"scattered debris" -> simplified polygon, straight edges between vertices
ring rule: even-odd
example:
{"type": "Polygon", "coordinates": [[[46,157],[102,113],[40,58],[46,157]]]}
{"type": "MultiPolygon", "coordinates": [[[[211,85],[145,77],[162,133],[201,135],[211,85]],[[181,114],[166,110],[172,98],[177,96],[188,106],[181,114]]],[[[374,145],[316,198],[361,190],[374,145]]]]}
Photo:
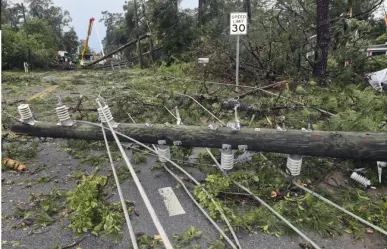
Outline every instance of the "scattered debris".
{"type": "Polygon", "coordinates": [[[41,81],[44,82],[51,82],[49,83],[56,81],[56,77],[54,76],[45,76],[43,77],[42,77],[41,81]]]}
{"type": "Polygon", "coordinates": [[[4,165],[9,168],[20,172],[21,171],[25,171],[26,169],[25,165],[20,162],[6,157],[7,158],[3,158],[2,163],[4,165]]]}
{"type": "Polygon", "coordinates": [[[140,237],[146,234],[143,232],[136,232],[135,234],[136,238],[140,237]]]}
{"type": "MultiPolygon", "coordinates": [[[[234,172],[235,173],[234,177],[241,181],[244,181],[247,185],[258,186],[254,189],[256,193],[261,193],[266,196],[273,205],[278,205],[278,207],[284,207],[283,210],[287,212],[290,210],[299,210],[293,214],[295,219],[299,220],[302,224],[301,226],[308,229],[313,226],[320,227],[319,220],[310,221],[305,219],[305,218],[309,211],[318,214],[322,221],[327,221],[326,224],[322,224],[322,230],[330,232],[337,230],[341,230],[341,226],[334,223],[330,223],[331,221],[330,217],[334,217],[336,213],[333,211],[324,208],[326,206],[316,205],[320,202],[316,201],[310,201],[309,196],[304,193],[300,192],[295,194],[291,189],[288,197],[289,191],[288,186],[283,185],[283,180],[279,175],[274,174],[272,170],[264,170],[273,166],[265,162],[261,161],[256,158],[263,157],[258,154],[253,157],[253,162],[260,166],[254,171],[246,171],[246,169],[243,165],[234,172]],[[254,177],[259,177],[259,181],[255,180],[254,177]],[[300,213],[301,208],[306,209],[300,213]],[[286,191],[279,191],[282,189],[286,189],[286,191]],[[285,198],[280,198],[286,196],[285,198]]],[[[233,226],[236,226],[245,228],[252,224],[256,224],[261,221],[260,219],[264,216],[264,224],[259,224],[260,227],[267,227],[268,233],[272,233],[277,232],[276,221],[271,219],[270,217],[268,218],[265,212],[260,210],[256,203],[251,201],[249,203],[246,196],[243,196],[239,193],[234,194],[231,196],[230,194],[224,198],[225,196],[222,192],[222,196],[221,194],[216,195],[219,199],[222,204],[231,202],[242,203],[243,207],[251,206],[251,211],[243,213],[236,213],[236,221],[233,220],[233,226]]],[[[170,119],[162,117],[162,113],[159,115],[154,112],[143,112],[142,108],[134,109],[140,113],[134,113],[133,116],[136,120],[146,120],[149,118],[148,124],[153,123],[157,123],[156,120],[163,120],[159,123],[163,123],[166,121],[171,121],[170,119]],[[151,114],[155,116],[154,118],[150,118],[151,114]]],[[[278,122],[277,117],[269,117],[259,117],[251,123],[251,127],[253,127],[257,133],[262,129],[254,127],[261,127],[264,129],[268,127],[268,122],[271,126],[275,126],[278,122]]],[[[213,194],[217,194],[219,188],[223,191],[232,191],[237,192],[237,189],[229,189],[229,186],[223,186],[224,182],[222,178],[216,178],[214,181],[206,183],[207,182],[200,182],[207,184],[211,190],[217,190],[213,194]]],[[[303,127],[298,124],[304,119],[297,116],[303,114],[298,112],[293,115],[296,117],[290,116],[286,115],[287,119],[293,124],[286,123],[289,128],[294,127],[298,128],[303,127]]],[[[315,165],[307,166],[309,165],[304,166],[309,169],[306,174],[311,174],[309,171],[317,175],[316,172],[321,173],[326,169],[330,168],[325,163],[326,159],[321,159],[319,170],[321,170],[321,172],[316,169],[315,165]]],[[[188,112],[182,113],[182,117],[191,119],[190,121],[193,125],[195,122],[199,122],[198,120],[203,114],[199,112],[196,114],[197,109],[193,108],[193,113],[196,115],[186,114],[188,112]]],[[[364,229],[364,227],[358,229],[357,225],[351,223],[347,225],[352,232],[353,235],[357,229],[363,233],[373,233],[373,229],[364,229]]],[[[86,153],[81,153],[73,144],[68,146],[76,153],[81,157],[80,159],[86,162],[90,162],[89,157],[86,161],[86,153]]],[[[365,200],[360,200],[362,206],[369,202],[373,209],[380,210],[378,206],[383,207],[379,203],[373,200],[368,202],[365,200]]],[[[21,217],[25,226],[33,226],[35,223],[35,217],[28,218],[28,217],[21,217]]],[[[132,106],[128,103],[127,107],[118,107],[118,110],[114,110],[114,117],[121,115],[118,113],[126,113],[121,110],[123,108],[127,108],[131,110],[132,106]]],[[[353,194],[349,194],[344,196],[342,201],[339,202],[341,203],[345,202],[344,199],[358,200],[360,197],[353,194]]],[[[98,147],[93,145],[94,144],[90,142],[82,144],[84,151],[96,148],[98,147]]],[[[90,110],[88,106],[77,108],[74,104],[74,111],[83,111],[90,110]]],[[[119,178],[130,178],[130,173],[122,171],[119,178]]],[[[82,173],[74,173],[70,178],[81,179],[83,175],[82,173]]],[[[137,158],[132,158],[139,162],[141,162],[143,154],[141,152],[137,154],[137,158]]],[[[34,201],[39,209],[42,206],[38,203],[44,201],[44,198],[42,197],[43,200],[37,201],[40,199],[38,198],[34,201]]],[[[45,181],[49,181],[49,178],[40,178],[38,177],[33,180],[40,179],[41,183],[45,183],[45,181]]],[[[303,244],[299,247],[306,249],[313,249],[309,245],[303,244]]],[[[347,126],[339,129],[343,130],[345,129],[352,130],[348,126],[347,124],[351,124],[349,121],[345,123],[347,126]]],[[[379,217],[383,217],[383,213],[382,215],[376,214],[375,217],[383,221],[383,226],[385,226],[385,222],[379,217]]],[[[337,120],[332,119],[332,124],[338,124],[338,126],[342,124],[337,120]]],[[[210,167],[204,172],[210,175],[213,167],[210,167]]],[[[281,160],[286,160],[284,158],[277,157],[274,162],[281,162],[281,160]]],[[[38,167],[35,171],[31,172],[31,175],[35,174],[41,171],[38,167]]],[[[20,160],[27,162],[23,157],[23,159],[9,155],[6,156],[13,158],[17,158],[20,160]]],[[[133,213],[138,216],[139,215],[137,210],[133,210],[133,213]]],[[[139,237],[145,234],[143,233],[137,233],[136,236],[139,237]]],[[[72,215],[70,209],[64,213],[72,215]]],[[[201,168],[207,167],[203,164],[207,161],[202,161],[205,162],[200,165],[201,168]]],[[[314,186],[318,186],[312,181],[309,185],[314,186]]],[[[362,99],[361,96],[355,96],[354,99],[362,99]]],[[[374,178],[367,174],[368,177],[374,182],[374,178]]],[[[323,128],[328,130],[328,126],[324,124],[323,128]]],[[[336,100],[332,101],[325,101],[328,103],[337,102],[336,100]]],[[[339,111],[337,107],[332,108],[332,110],[339,111]]],[[[119,208],[117,206],[114,211],[119,211],[119,208]]],[[[153,169],[159,168],[159,165],[153,167],[153,169]]],[[[318,102],[313,104],[319,106],[320,103],[318,102]]],[[[266,101],[267,98],[262,98],[262,101],[266,101]]],[[[103,161],[98,159],[98,164],[103,161]]],[[[364,192],[358,191],[364,196],[364,192]]],[[[217,214],[210,209],[215,216],[217,214]]],[[[245,118],[241,116],[241,120],[244,120],[245,118]]],[[[269,157],[272,155],[268,154],[264,153],[269,157]]],[[[32,166],[28,169],[35,169],[32,166]]],[[[356,116],[352,119],[356,121],[356,116]]],[[[368,213],[368,210],[363,210],[363,211],[368,213]]],[[[309,157],[306,161],[310,162],[309,157]]],[[[156,235],[153,239],[157,240],[156,235]]],[[[286,104],[281,102],[280,105],[286,104]]],[[[126,106],[124,105],[117,105],[118,106],[126,106]]],[[[207,118],[206,125],[209,119],[207,118]]],[[[184,156],[183,160],[187,159],[184,156]]],[[[341,188],[344,188],[345,183],[341,188]]],[[[285,112],[282,110],[281,114],[285,112]]],[[[278,127],[282,130],[284,128],[278,127]]],[[[281,165],[279,163],[275,166],[281,165]]],[[[81,225],[78,227],[82,229],[81,225]]],[[[73,247],[76,248],[75,244],[73,247]]],[[[358,118],[361,120],[363,118],[358,118]]],[[[304,181],[306,179],[301,179],[304,181]]],[[[74,219],[73,223],[76,221],[74,219]]],[[[279,233],[282,234],[282,231],[279,233]]],[[[152,236],[149,237],[152,239],[152,236]]],[[[312,112],[312,116],[314,115],[312,112]]],[[[351,204],[353,203],[347,202],[351,204]]],[[[114,219],[117,217],[113,217],[114,219]]]]}
{"type": "Polygon", "coordinates": [[[66,249],[71,248],[77,245],[85,239],[85,236],[84,236],[79,240],[74,242],[68,245],[60,247],[60,249],[66,249]]]}
{"type": "Polygon", "coordinates": [[[387,72],[387,68],[384,69],[376,72],[373,72],[367,75],[366,79],[371,86],[377,91],[387,91],[387,78],[386,74],[387,72]]]}
{"type": "Polygon", "coordinates": [[[24,218],[22,222],[27,226],[31,226],[34,222],[35,220],[32,218],[26,218],[25,220],[24,218]]]}

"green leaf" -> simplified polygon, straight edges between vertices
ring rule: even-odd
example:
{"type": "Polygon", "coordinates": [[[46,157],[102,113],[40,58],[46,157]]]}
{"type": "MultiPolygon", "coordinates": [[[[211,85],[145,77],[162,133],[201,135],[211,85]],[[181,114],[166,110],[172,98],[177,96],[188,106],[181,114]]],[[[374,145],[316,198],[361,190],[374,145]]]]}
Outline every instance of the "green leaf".
{"type": "Polygon", "coordinates": [[[256,175],[254,175],[252,179],[256,182],[259,182],[259,177],[256,175]]]}

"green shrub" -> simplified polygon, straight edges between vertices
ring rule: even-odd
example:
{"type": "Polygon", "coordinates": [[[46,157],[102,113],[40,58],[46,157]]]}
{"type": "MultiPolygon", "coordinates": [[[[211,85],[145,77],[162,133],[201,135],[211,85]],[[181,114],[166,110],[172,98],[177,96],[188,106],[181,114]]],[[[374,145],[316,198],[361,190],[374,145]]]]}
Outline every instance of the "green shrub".
{"type": "Polygon", "coordinates": [[[365,72],[373,72],[381,70],[387,67],[387,57],[385,56],[374,56],[376,57],[371,57],[366,60],[365,65],[365,72]]]}
{"type": "Polygon", "coordinates": [[[69,227],[77,234],[85,233],[91,231],[93,235],[104,235],[113,237],[117,240],[122,234],[122,216],[120,213],[120,207],[117,205],[111,204],[106,201],[104,197],[103,188],[107,182],[107,178],[105,177],[92,175],[87,177],[83,176],[82,181],[74,191],[69,191],[67,194],[67,199],[69,207],[72,211],[70,218],[71,223],[69,227]]]}

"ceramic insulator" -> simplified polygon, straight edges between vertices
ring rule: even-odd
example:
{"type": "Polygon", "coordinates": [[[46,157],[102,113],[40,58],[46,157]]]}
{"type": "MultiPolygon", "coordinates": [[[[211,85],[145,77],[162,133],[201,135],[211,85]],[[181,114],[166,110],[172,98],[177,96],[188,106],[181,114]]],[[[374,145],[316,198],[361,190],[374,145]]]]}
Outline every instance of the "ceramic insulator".
{"type": "Polygon", "coordinates": [[[18,106],[18,111],[20,115],[22,120],[25,121],[29,120],[33,118],[33,115],[30,109],[28,104],[22,104],[18,106]]]}
{"type": "Polygon", "coordinates": [[[289,155],[287,161],[287,171],[290,175],[294,176],[298,176],[300,174],[302,165],[302,159],[303,157],[299,155],[289,155]]]}
{"type": "Polygon", "coordinates": [[[170,151],[170,147],[168,146],[159,146],[158,151],[159,158],[160,162],[165,163],[168,161],[163,157],[165,157],[169,159],[171,158],[170,151]]]}
{"type": "Polygon", "coordinates": [[[107,123],[109,120],[109,122],[113,121],[113,117],[111,113],[110,109],[106,104],[104,107],[100,108],[98,108],[98,112],[100,120],[104,123],[107,123]],[[105,114],[107,119],[106,121],[105,116],[105,114]]]}
{"type": "Polygon", "coordinates": [[[357,172],[353,172],[350,177],[350,178],[367,187],[367,186],[371,185],[371,184],[370,180],[363,176],[358,174],[357,172]]]}
{"type": "Polygon", "coordinates": [[[222,150],[221,155],[221,165],[222,169],[227,170],[231,170],[233,168],[234,162],[234,153],[233,155],[232,151],[222,150]]]}
{"type": "Polygon", "coordinates": [[[61,106],[56,108],[56,112],[60,122],[64,122],[69,120],[71,119],[67,108],[65,105],[63,105],[61,106]]]}

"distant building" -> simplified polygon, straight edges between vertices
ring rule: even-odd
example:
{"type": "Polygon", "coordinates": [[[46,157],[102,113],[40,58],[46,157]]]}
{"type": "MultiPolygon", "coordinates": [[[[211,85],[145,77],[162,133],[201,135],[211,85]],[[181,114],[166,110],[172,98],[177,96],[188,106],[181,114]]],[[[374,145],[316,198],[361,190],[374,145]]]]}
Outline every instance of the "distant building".
{"type": "Polygon", "coordinates": [[[367,49],[366,48],[367,56],[371,57],[372,56],[387,55],[387,43],[383,44],[377,45],[369,45],[367,49]]]}

